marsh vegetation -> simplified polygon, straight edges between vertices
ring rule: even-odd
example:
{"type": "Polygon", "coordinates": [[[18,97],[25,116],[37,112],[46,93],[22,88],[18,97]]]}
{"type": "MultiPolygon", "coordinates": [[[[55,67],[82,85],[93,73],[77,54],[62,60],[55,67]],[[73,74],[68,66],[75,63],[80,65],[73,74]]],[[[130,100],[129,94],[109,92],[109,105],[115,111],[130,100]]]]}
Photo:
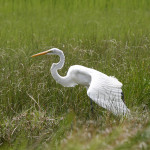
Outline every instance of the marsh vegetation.
{"type": "Polygon", "coordinates": [[[0,3],[0,98],[0,149],[24,149],[72,149],[76,150],[83,149],[90,149],[94,150],[105,149],[114,149],[118,150],[127,149],[150,149],[150,52],[150,0],[131,0],[111,0],[107,1],[103,0],[74,0],[76,1],[56,0],[1,0],[0,3]],[[57,57],[42,56],[38,58],[31,58],[30,56],[36,53],[52,48],[53,46],[63,50],[66,57],[66,62],[64,67],[60,72],[61,75],[65,75],[70,65],[78,64],[98,70],[112,76],[116,76],[123,84],[123,89],[125,97],[125,103],[132,112],[132,116],[128,118],[121,118],[114,116],[110,113],[102,108],[94,104],[94,113],[92,114],[90,110],[90,102],[85,89],[79,85],[74,88],[65,88],[55,82],[50,74],[49,69],[52,63],[58,61],[57,57]]]}

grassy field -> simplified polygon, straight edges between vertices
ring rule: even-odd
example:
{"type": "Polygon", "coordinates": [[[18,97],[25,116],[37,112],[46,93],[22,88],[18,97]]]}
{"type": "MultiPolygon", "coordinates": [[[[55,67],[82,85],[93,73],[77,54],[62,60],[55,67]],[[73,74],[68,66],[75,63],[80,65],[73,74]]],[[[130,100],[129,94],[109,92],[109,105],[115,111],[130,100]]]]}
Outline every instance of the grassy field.
{"type": "Polygon", "coordinates": [[[150,149],[150,50],[150,1],[148,0],[89,0],[7,0],[0,0],[0,99],[0,149],[5,150],[46,149],[86,150],[90,149],[95,150],[105,149],[109,150],[136,149],[150,149]],[[52,48],[53,46],[63,50],[66,57],[66,63],[60,74],[65,75],[70,65],[78,64],[93,68],[109,75],[117,77],[123,84],[123,89],[125,96],[125,103],[133,114],[128,118],[123,118],[117,117],[100,107],[94,104],[94,113],[92,114],[90,110],[90,101],[86,93],[86,89],[80,85],[73,88],[65,88],[60,85],[56,84],[51,75],[49,69],[52,63],[58,61],[58,57],[52,56],[43,56],[35,58],[29,57],[36,53],[52,48]]]}

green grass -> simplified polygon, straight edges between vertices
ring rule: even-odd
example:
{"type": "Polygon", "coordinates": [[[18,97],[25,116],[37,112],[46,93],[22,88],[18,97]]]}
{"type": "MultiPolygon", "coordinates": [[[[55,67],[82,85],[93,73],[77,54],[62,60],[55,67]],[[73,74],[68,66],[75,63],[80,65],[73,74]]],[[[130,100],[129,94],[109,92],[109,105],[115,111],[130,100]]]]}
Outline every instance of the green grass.
{"type": "Polygon", "coordinates": [[[96,149],[149,149],[150,107],[150,18],[150,4],[149,0],[121,0],[111,0],[107,1],[103,0],[96,0],[92,1],[88,0],[67,0],[1,0],[0,3],[0,91],[0,149],[96,149]],[[58,58],[54,56],[42,56],[38,58],[31,58],[30,56],[36,53],[52,48],[56,47],[64,51],[66,58],[66,63],[60,74],[65,75],[70,65],[78,64],[93,68],[112,76],[116,76],[123,84],[123,89],[125,96],[125,101],[127,105],[132,112],[132,117],[123,119],[114,116],[109,112],[94,104],[94,115],[90,111],[90,102],[84,87],[78,86],[74,88],[65,88],[57,84],[50,74],[49,69],[52,63],[58,61],[58,58]]]}

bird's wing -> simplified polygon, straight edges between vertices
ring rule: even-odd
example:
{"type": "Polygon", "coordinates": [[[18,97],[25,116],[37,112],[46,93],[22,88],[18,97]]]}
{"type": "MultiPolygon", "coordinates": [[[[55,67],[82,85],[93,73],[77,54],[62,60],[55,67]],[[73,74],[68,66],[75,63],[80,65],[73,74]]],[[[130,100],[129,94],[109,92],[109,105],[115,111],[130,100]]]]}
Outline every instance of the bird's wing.
{"type": "Polygon", "coordinates": [[[88,96],[99,105],[115,114],[116,115],[124,115],[130,112],[129,111],[129,110],[124,103],[121,98],[122,96],[122,91],[121,86],[122,88],[122,83],[120,83],[117,79],[113,77],[109,77],[98,73],[93,73],[91,76],[91,83],[88,90],[87,91],[88,96]]]}

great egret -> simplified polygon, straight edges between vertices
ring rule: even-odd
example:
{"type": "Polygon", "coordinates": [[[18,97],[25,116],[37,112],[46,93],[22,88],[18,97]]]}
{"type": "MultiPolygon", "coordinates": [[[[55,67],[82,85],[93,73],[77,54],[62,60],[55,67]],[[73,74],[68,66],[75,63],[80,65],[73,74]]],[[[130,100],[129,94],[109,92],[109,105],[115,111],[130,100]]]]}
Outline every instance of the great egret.
{"type": "Polygon", "coordinates": [[[112,112],[113,114],[118,115],[125,115],[129,113],[130,112],[122,100],[123,95],[121,87],[122,87],[122,83],[118,81],[115,77],[109,76],[96,70],[79,65],[75,65],[70,67],[66,76],[63,77],[58,74],[58,70],[62,68],[64,66],[65,58],[63,51],[60,50],[56,48],[53,48],[46,51],[33,55],[31,56],[33,57],[43,55],[57,55],[60,57],[60,61],[57,63],[53,63],[50,70],[53,77],[58,83],[65,87],[73,87],[77,85],[78,84],[85,86],[87,89],[87,95],[96,103],[102,107],[112,112]]]}

